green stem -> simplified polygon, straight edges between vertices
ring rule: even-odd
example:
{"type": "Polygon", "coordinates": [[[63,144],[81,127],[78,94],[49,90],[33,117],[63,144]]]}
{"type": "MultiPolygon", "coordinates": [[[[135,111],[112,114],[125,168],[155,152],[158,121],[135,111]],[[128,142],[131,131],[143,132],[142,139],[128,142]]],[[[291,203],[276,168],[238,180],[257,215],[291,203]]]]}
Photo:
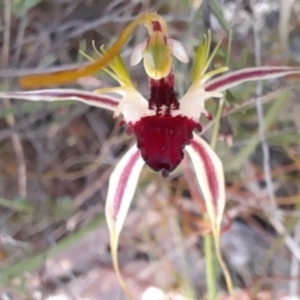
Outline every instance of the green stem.
{"type": "MultiPolygon", "coordinates": [[[[204,237],[204,250],[206,270],[207,296],[209,300],[214,300],[217,296],[217,267],[215,258],[216,256],[214,245],[213,238],[211,234],[206,234],[204,237]]],[[[216,146],[219,130],[220,124],[220,120],[224,103],[224,98],[222,97],[219,101],[218,112],[217,110],[216,120],[215,127],[214,125],[211,141],[211,146],[213,150],[216,146]]],[[[209,221],[209,218],[207,214],[205,214],[204,218],[209,221]]]]}
{"type": "MultiPolygon", "coordinates": [[[[222,257],[220,248],[219,233],[214,233],[214,236],[208,234],[204,236],[204,249],[206,268],[207,295],[209,300],[213,300],[217,298],[217,270],[216,257],[223,272],[229,293],[230,293],[231,299],[234,299],[233,292],[233,287],[231,277],[226,265],[222,257]]],[[[225,103],[225,94],[219,101],[215,124],[213,129],[211,141],[211,148],[215,149],[218,137],[220,126],[220,122],[222,115],[223,108],[225,103]]],[[[229,42],[226,55],[226,65],[228,65],[230,56],[231,48],[232,33],[230,30],[229,37],[229,42]]],[[[209,220],[207,213],[205,216],[205,220],[209,220]]]]}
{"type": "MultiPolygon", "coordinates": [[[[207,296],[208,300],[215,300],[217,297],[217,267],[215,263],[215,253],[214,248],[213,239],[211,234],[206,234],[204,237],[204,253],[205,257],[206,275],[207,296]]],[[[205,220],[209,220],[209,218],[207,214],[205,214],[204,218],[205,220]]]]}

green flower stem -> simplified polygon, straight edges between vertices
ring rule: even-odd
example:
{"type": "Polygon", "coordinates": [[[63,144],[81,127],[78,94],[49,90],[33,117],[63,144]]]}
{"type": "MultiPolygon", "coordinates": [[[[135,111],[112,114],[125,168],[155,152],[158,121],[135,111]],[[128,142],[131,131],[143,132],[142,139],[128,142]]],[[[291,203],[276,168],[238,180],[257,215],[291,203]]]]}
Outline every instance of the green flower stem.
{"type": "MultiPolygon", "coordinates": [[[[217,269],[218,267],[215,262],[217,257],[226,279],[229,290],[233,289],[232,286],[230,275],[224,262],[221,255],[219,241],[213,240],[213,236],[209,234],[204,236],[204,249],[206,268],[207,295],[208,299],[212,300],[216,299],[217,295],[217,269]]],[[[215,149],[218,137],[220,126],[220,122],[225,101],[224,96],[219,100],[218,110],[216,117],[216,121],[213,130],[211,141],[211,145],[212,149],[215,149]]],[[[230,65],[229,64],[229,60],[231,51],[232,32],[230,31],[229,37],[229,41],[226,56],[226,66],[230,65]]],[[[209,220],[207,213],[205,216],[205,220],[209,220]]]]}
{"type": "MultiPolygon", "coordinates": [[[[206,234],[204,237],[204,250],[206,270],[206,278],[207,292],[207,296],[209,300],[213,300],[217,298],[217,281],[218,283],[217,274],[216,256],[213,238],[211,234],[206,234]]],[[[223,96],[219,101],[218,112],[217,110],[216,121],[213,130],[211,141],[211,146],[213,150],[216,145],[219,131],[221,115],[222,113],[224,102],[223,96]]],[[[210,220],[207,214],[204,215],[205,220],[210,220]]]]}
{"type": "MultiPolygon", "coordinates": [[[[213,239],[212,235],[209,233],[204,236],[204,253],[205,257],[206,275],[207,299],[210,300],[215,300],[217,297],[217,265],[214,263],[216,262],[215,258],[216,256],[213,243],[213,239]]],[[[208,213],[203,216],[205,220],[209,221],[208,213]]]]}

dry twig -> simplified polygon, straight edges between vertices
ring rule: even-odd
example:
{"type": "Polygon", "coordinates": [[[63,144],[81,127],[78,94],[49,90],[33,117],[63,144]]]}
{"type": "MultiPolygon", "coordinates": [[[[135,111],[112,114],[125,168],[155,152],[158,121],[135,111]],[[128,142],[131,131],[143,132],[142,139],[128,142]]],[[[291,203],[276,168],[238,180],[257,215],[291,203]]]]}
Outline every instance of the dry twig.
{"type": "MultiPolygon", "coordinates": [[[[17,133],[13,130],[15,123],[15,119],[12,113],[6,116],[6,122],[10,127],[12,132],[11,135],[12,144],[15,152],[17,161],[18,177],[18,187],[19,197],[26,198],[27,187],[26,168],[23,149],[20,138],[17,133]]],[[[11,10],[12,0],[4,0],[4,12],[5,28],[3,38],[2,65],[3,69],[7,67],[9,59],[10,38],[11,20],[11,10]]],[[[8,110],[12,107],[9,99],[4,99],[3,103],[4,107],[8,110]]]]}

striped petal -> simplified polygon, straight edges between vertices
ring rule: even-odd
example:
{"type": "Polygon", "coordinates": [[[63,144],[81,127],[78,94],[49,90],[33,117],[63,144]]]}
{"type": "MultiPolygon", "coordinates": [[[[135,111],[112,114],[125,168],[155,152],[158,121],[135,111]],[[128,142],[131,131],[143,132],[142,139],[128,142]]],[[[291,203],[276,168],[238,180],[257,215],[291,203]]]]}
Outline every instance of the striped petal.
{"type": "Polygon", "coordinates": [[[224,75],[218,77],[209,81],[205,85],[205,91],[216,91],[220,92],[225,91],[231,88],[239,85],[242,83],[249,81],[253,81],[264,80],[286,76],[296,74],[300,74],[300,67],[291,67],[281,66],[277,67],[269,66],[262,67],[246,68],[245,69],[234,71],[224,75]]]}
{"type": "Polygon", "coordinates": [[[144,164],[144,160],[141,158],[141,154],[135,144],[125,155],[120,161],[114,170],[110,177],[109,184],[108,194],[106,204],[106,216],[110,232],[114,235],[119,235],[123,226],[128,210],[134,194],[140,173],[142,168],[144,164]]]}
{"type": "Polygon", "coordinates": [[[110,235],[110,245],[113,264],[120,284],[123,288],[126,294],[131,294],[127,288],[125,283],[122,278],[118,265],[117,252],[119,237],[121,231],[137,186],[138,179],[141,171],[145,163],[141,156],[142,155],[135,144],[125,155],[120,161],[111,175],[109,182],[108,194],[106,202],[105,213],[110,235]]]}
{"type": "Polygon", "coordinates": [[[208,214],[211,220],[213,232],[215,236],[219,236],[222,218],[225,205],[225,182],[222,162],[217,155],[207,143],[195,133],[190,145],[186,146],[185,150],[186,150],[190,158],[194,168],[199,186],[200,186],[206,205],[208,214]]]}
{"type": "Polygon", "coordinates": [[[74,100],[82,102],[88,104],[86,105],[94,106],[113,111],[118,106],[120,99],[112,96],[105,95],[101,95],[90,92],[77,90],[73,89],[43,89],[45,90],[40,90],[20,92],[4,92],[0,93],[0,98],[4,98],[19,99],[33,101],[49,101],[49,102],[61,100],[74,100]]]}

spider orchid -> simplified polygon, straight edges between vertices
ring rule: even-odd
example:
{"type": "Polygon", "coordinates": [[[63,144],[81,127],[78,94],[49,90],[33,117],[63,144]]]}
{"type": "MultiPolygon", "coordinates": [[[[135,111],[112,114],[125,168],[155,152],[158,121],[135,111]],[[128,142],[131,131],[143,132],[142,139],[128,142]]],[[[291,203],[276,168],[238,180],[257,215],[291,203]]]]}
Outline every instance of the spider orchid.
{"type": "MultiPolygon", "coordinates": [[[[91,64],[82,68],[75,74],[69,71],[52,74],[32,75],[26,76],[19,82],[26,87],[36,87],[47,83],[51,84],[64,83],[96,71],[101,68],[119,83],[118,87],[99,89],[93,92],[88,92],[71,89],[48,89],[19,92],[6,92],[0,93],[0,98],[10,98],[37,101],[51,101],[72,99],[94,106],[113,111],[114,117],[123,116],[122,124],[127,126],[127,132],[135,136],[136,142],[121,159],[110,176],[108,192],[106,203],[106,217],[110,233],[110,241],[114,265],[117,271],[117,275],[120,276],[116,256],[119,236],[135,192],[141,170],[145,164],[155,171],[167,176],[180,164],[186,154],[194,167],[196,178],[203,195],[211,222],[214,235],[219,236],[222,217],[225,205],[225,186],[222,162],[206,141],[196,133],[201,131],[199,120],[202,114],[211,120],[211,116],[205,109],[205,101],[213,97],[218,98],[224,97],[222,92],[248,81],[262,80],[300,73],[300,68],[286,67],[266,67],[248,68],[219,75],[228,71],[228,67],[222,67],[212,71],[207,71],[218,49],[220,42],[210,56],[211,35],[209,34],[200,45],[195,55],[193,67],[191,73],[191,83],[190,87],[181,99],[177,98],[172,63],[172,54],[181,61],[185,63],[189,60],[183,46],[178,42],[169,38],[164,20],[155,14],[145,14],[137,18],[146,25],[149,35],[148,39],[135,47],[132,53],[131,64],[135,65],[143,60],[145,70],[149,78],[149,95],[147,99],[136,89],[122,60],[117,51],[124,43],[124,34],[107,50],[98,53],[100,58],[91,64]],[[110,94],[119,94],[121,98],[115,97],[110,94]],[[216,74],[220,76],[213,79],[216,74]]],[[[137,24],[136,19],[125,28],[124,32],[132,31],[137,24]]]]}

